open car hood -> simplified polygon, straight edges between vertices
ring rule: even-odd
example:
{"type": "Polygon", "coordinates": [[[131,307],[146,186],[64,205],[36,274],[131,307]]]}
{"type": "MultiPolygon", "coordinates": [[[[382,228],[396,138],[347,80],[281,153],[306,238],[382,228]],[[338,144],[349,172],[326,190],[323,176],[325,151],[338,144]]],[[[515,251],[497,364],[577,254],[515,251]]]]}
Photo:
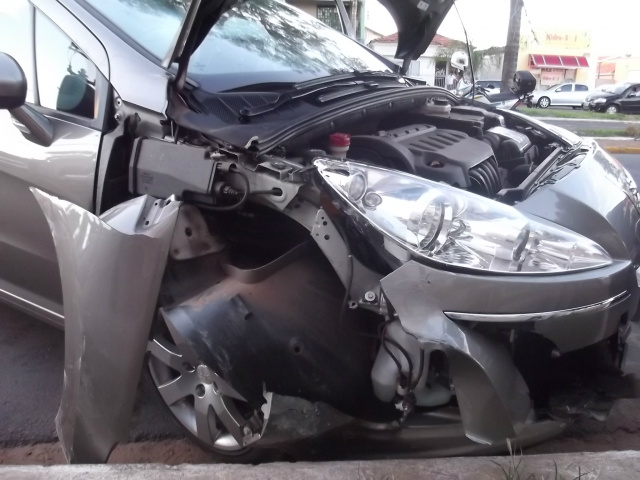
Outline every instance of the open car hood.
{"type": "MultiPolygon", "coordinates": [[[[418,58],[426,50],[453,4],[453,0],[380,0],[381,4],[390,12],[398,28],[398,47],[395,58],[403,59],[407,63],[418,58]]],[[[190,3],[187,14],[176,39],[172,52],[165,61],[165,66],[169,66],[175,62],[179,65],[178,75],[176,80],[179,85],[184,82],[189,57],[195,51],[206,36],[211,28],[226,11],[243,2],[252,0],[190,0],[183,0],[190,3]]]]}
{"type": "Polygon", "coordinates": [[[402,59],[406,62],[417,59],[425,52],[447,14],[453,5],[453,0],[378,0],[392,15],[398,29],[398,45],[396,53],[396,58],[402,59]]]}

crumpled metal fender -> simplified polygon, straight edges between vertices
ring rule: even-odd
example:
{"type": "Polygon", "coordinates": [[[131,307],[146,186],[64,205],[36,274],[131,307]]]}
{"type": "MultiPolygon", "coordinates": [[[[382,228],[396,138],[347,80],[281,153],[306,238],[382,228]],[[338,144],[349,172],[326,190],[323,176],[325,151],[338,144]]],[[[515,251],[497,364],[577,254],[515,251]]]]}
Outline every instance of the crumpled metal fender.
{"type": "Polygon", "coordinates": [[[477,332],[453,322],[444,315],[443,297],[431,285],[429,267],[410,261],[383,279],[381,285],[385,296],[398,314],[402,328],[429,349],[441,348],[447,355],[466,436],[475,442],[489,444],[502,442],[506,439],[516,437],[517,427],[525,423],[533,412],[527,385],[515,366],[506,348],[498,342],[477,332]]]}
{"type": "Polygon", "coordinates": [[[146,350],[149,332],[154,316],[163,273],[180,205],[174,198],[161,200],[146,196],[136,198],[107,211],[99,218],[78,206],[31,188],[45,215],[53,235],[61,275],[64,303],[65,341],[64,383],[61,403],[56,419],[57,432],[68,463],[89,463],[106,462],[115,444],[128,439],[136,392],[146,350]]]}

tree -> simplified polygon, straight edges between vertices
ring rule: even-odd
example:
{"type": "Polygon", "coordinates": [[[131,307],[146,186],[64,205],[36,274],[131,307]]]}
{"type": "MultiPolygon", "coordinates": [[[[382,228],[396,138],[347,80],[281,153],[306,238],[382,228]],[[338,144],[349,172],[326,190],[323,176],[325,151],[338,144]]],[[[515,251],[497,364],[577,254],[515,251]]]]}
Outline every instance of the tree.
{"type": "Polygon", "coordinates": [[[508,91],[511,87],[513,77],[517,69],[518,57],[520,42],[521,14],[522,14],[523,0],[510,0],[510,18],[508,28],[507,39],[505,49],[501,82],[501,91],[508,91]]]}

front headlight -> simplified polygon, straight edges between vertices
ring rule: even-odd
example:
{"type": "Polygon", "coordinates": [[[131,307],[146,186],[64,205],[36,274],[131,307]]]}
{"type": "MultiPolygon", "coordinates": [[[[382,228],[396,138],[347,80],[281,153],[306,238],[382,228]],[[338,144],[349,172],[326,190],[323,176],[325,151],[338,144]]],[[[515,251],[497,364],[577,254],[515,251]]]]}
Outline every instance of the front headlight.
{"type": "Polygon", "coordinates": [[[345,162],[329,159],[317,159],[315,164],[323,178],[351,208],[349,213],[360,215],[385,236],[419,256],[450,265],[480,270],[510,273],[559,273],[601,267],[612,263],[611,257],[596,243],[563,227],[530,218],[512,207],[452,187],[400,172],[353,162],[345,162]]]}
{"type": "Polygon", "coordinates": [[[601,103],[605,103],[606,101],[606,99],[604,98],[599,98],[594,100],[594,103],[598,104],[601,103]]]}

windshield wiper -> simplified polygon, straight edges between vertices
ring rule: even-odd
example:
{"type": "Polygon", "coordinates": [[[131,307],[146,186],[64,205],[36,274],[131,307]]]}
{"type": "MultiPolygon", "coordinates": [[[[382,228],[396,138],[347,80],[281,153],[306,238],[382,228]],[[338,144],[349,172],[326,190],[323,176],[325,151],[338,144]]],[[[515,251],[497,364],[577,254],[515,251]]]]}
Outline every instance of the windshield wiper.
{"type": "Polygon", "coordinates": [[[403,77],[400,75],[392,72],[376,71],[354,71],[352,72],[346,72],[301,82],[293,85],[293,89],[301,90],[320,85],[324,85],[339,81],[364,79],[368,80],[379,79],[400,81],[403,77]]]}
{"type": "MultiPolygon", "coordinates": [[[[296,84],[293,85],[291,90],[279,94],[277,99],[264,105],[248,108],[244,108],[239,111],[240,116],[247,119],[265,114],[275,110],[290,102],[327,90],[338,89],[336,92],[325,94],[317,99],[321,102],[325,102],[364,91],[380,88],[380,84],[372,79],[376,77],[398,80],[400,77],[394,74],[388,74],[384,72],[354,72],[349,74],[326,77],[296,84]]],[[[402,84],[396,84],[393,88],[405,85],[402,84]]]]}

